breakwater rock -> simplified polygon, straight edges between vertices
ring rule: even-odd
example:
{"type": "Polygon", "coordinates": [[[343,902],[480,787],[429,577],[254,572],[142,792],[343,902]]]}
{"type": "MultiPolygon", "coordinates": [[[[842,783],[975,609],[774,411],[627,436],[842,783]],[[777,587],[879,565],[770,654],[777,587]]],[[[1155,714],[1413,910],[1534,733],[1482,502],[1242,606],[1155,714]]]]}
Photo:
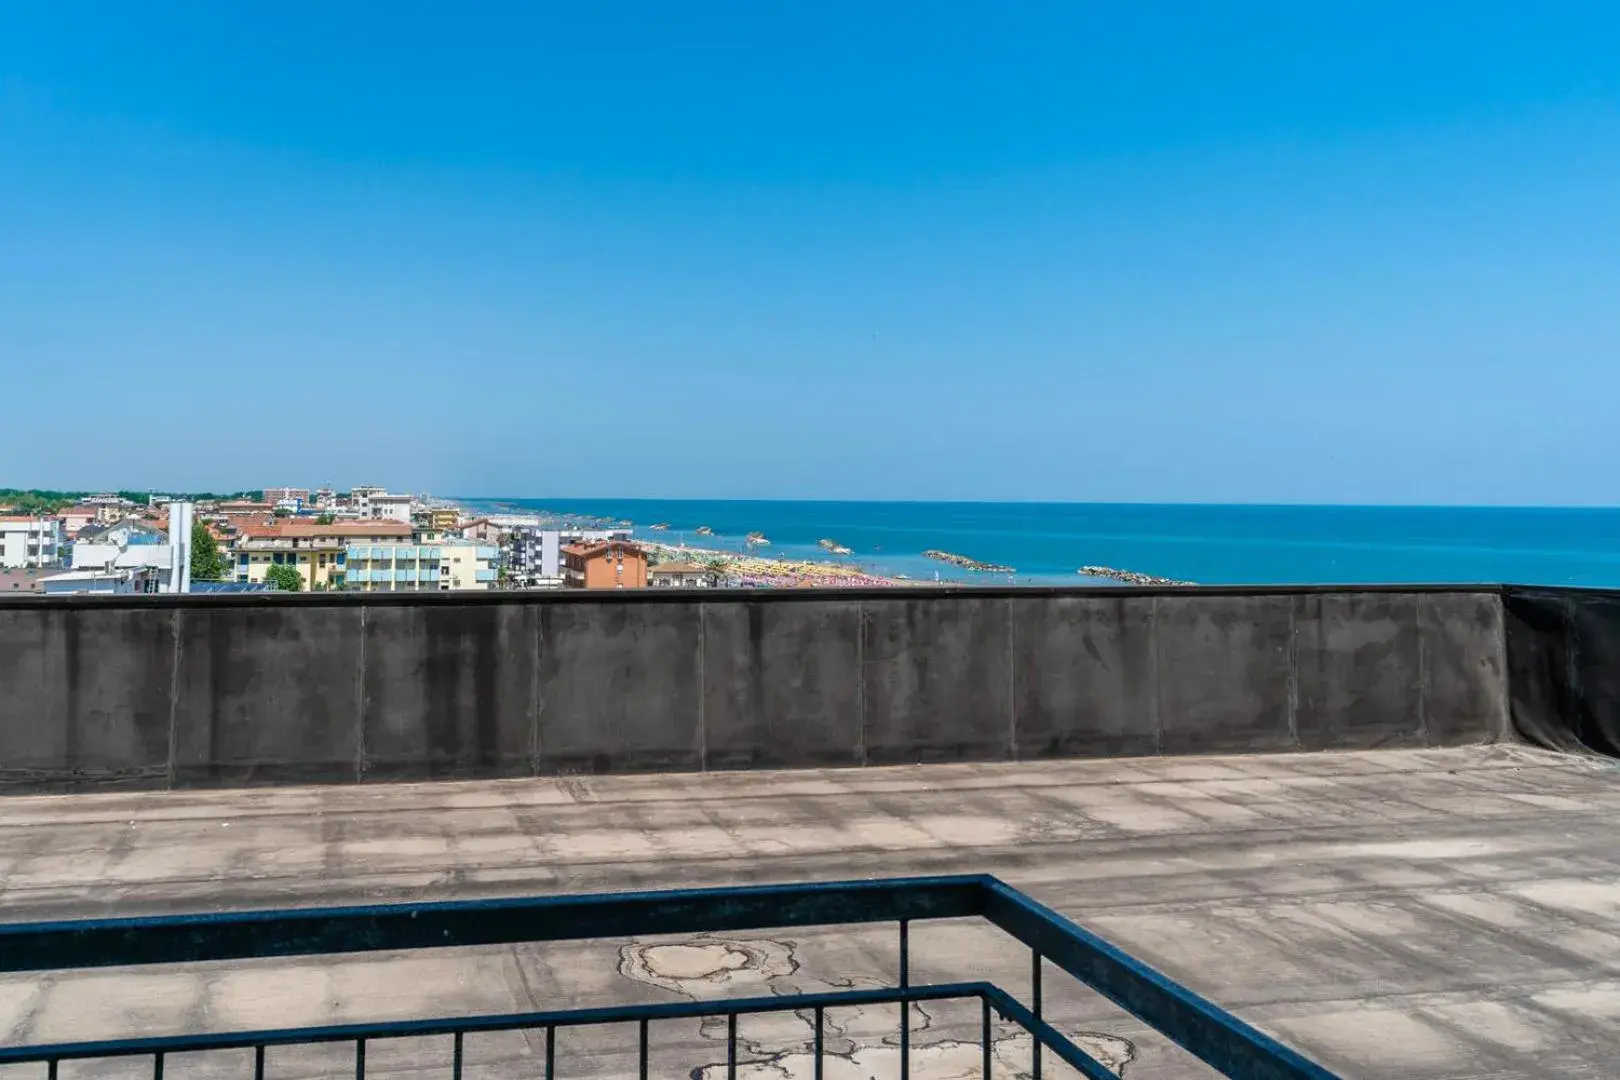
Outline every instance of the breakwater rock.
{"type": "Polygon", "coordinates": [[[1192,582],[1156,576],[1138,572],[1096,565],[1082,567],[1077,571],[1080,575],[1117,581],[1135,585],[1162,586],[1183,586],[1197,584],[1192,582]]]}
{"type": "Polygon", "coordinates": [[[831,539],[824,538],[817,541],[818,546],[832,554],[841,556],[854,554],[849,547],[842,545],[831,539]]]}
{"type": "Polygon", "coordinates": [[[979,572],[1009,574],[1017,572],[1014,567],[982,562],[957,554],[932,549],[922,552],[924,557],[947,563],[963,569],[979,572]]]}

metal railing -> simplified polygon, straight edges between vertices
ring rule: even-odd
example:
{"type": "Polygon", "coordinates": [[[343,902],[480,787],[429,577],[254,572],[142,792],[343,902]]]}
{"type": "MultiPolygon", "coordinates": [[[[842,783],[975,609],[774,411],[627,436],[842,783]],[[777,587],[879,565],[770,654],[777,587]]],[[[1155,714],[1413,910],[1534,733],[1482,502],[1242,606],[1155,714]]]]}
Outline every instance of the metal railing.
{"type": "Polygon", "coordinates": [[[365,1080],[367,1044],[373,1040],[452,1035],[451,1078],[461,1080],[466,1034],[515,1030],[544,1031],[545,1080],[556,1077],[556,1031],[566,1027],[636,1023],[639,1035],[639,1076],[648,1079],[650,1025],[659,1021],[719,1017],[727,1019],[727,1080],[737,1076],[737,1017],[758,1013],[807,1012],[813,1016],[815,1078],[822,1078],[825,1011],[848,1006],[898,1005],[900,1080],[911,1080],[910,1011],[916,1002],[979,999],[984,1077],[992,1075],[992,1014],[1016,1024],[1033,1037],[1031,1076],[1041,1080],[1043,1047],[1090,1080],[1109,1080],[1116,1075],[1043,1019],[1043,970],[1047,962],[1068,973],[1227,1076],[1248,1080],[1334,1080],[1330,1072],[992,876],[957,876],[868,881],[141,918],[0,926],[0,973],[571,940],[894,922],[899,928],[899,976],[895,987],[237,1032],[130,1038],[48,1045],[0,1046],[0,1065],[43,1063],[45,1080],[57,1080],[60,1061],[150,1056],[153,1080],[162,1080],[165,1058],[180,1052],[252,1049],[255,1080],[264,1080],[267,1047],[352,1042],[354,1080],[365,1080]],[[985,981],[911,985],[910,930],[913,921],[975,916],[985,919],[1031,949],[1030,1004],[985,981]]]}

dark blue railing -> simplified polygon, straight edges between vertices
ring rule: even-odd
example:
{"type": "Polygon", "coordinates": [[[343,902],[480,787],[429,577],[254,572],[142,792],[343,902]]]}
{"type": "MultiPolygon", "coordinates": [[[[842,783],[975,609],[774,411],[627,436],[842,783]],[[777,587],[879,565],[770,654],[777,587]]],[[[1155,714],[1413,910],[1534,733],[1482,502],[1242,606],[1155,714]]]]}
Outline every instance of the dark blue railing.
{"type": "Polygon", "coordinates": [[[738,1016],[788,1011],[813,1013],[815,1076],[822,1077],[824,1013],[830,1008],[883,1004],[899,1005],[900,1077],[910,1080],[910,1007],[917,1002],[977,998],[981,1003],[984,1073],[991,1075],[992,1013],[1022,1027],[1034,1040],[1031,1076],[1041,1079],[1042,1046],[1088,1078],[1107,1080],[1115,1075],[1042,1018],[1042,974],[1047,962],[1072,975],[1224,1074],[1244,1080],[1331,1079],[1333,1074],[992,876],[958,876],[910,879],[121,919],[0,926],[0,973],[425,948],[891,922],[899,924],[899,985],[889,988],[226,1033],[132,1038],[50,1045],[0,1046],[0,1064],[44,1063],[47,1080],[56,1080],[61,1061],[139,1056],[152,1058],[154,1080],[161,1080],[166,1055],[203,1050],[252,1049],[255,1080],[264,1080],[266,1047],[318,1043],[353,1043],[355,1080],[364,1080],[367,1042],[387,1038],[453,1035],[452,1080],[461,1080],[465,1034],[519,1029],[545,1032],[545,1079],[556,1080],[555,1033],[560,1028],[633,1022],[638,1024],[640,1076],[647,1080],[649,1027],[658,1021],[722,1016],[727,1019],[727,1073],[736,1077],[738,1016]],[[1031,949],[1031,996],[1027,1006],[988,981],[911,985],[909,925],[915,920],[974,917],[986,919],[1031,949]]]}

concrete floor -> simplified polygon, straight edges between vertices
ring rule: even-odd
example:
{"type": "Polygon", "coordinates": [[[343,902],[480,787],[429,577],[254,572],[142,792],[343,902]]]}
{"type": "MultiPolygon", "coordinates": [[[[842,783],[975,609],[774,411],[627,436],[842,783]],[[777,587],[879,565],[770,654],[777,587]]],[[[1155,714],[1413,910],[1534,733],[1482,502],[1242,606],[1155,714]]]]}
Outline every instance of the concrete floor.
{"type": "MultiPolygon", "coordinates": [[[[9,920],[956,872],[994,872],[1346,1076],[1461,1077],[1613,1076],[1620,1072],[1620,786],[1614,765],[1507,747],[1475,749],[513,781],[484,783],[12,798],[0,801],[0,912],[9,920]]],[[[711,940],[572,943],[0,978],[0,1041],[18,1043],[370,1020],[890,983],[897,953],[892,928],[731,935],[711,940]]],[[[1047,977],[1047,1015],[1130,1077],[1196,1077],[1208,1071],[1055,971],[1047,977]]],[[[1021,997],[1028,988],[1027,955],[979,924],[951,922],[913,929],[914,980],[989,977],[1021,997]]],[[[913,1015],[917,1078],[978,1076],[977,1005],[931,1005],[913,1015]]],[[[831,1017],[829,1080],[896,1076],[895,1006],[831,1017]]],[[[742,1021],[744,1074],[776,1080],[810,1075],[807,1023],[788,1015],[742,1021]]],[[[724,1077],[723,1024],[663,1024],[653,1033],[653,1075],[724,1077]]],[[[603,1029],[560,1036],[559,1077],[634,1075],[634,1032],[603,1029]]],[[[469,1077],[539,1076],[539,1037],[513,1032],[468,1039],[469,1077]]],[[[368,1075],[449,1078],[448,1039],[372,1046],[368,1075]]],[[[352,1072],[352,1048],[271,1051],[269,1075],[277,1080],[352,1072]]],[[[244,1054],[171,1058],[167,1077],[251,1076],[244,1054]]],[[[64,1064],[62,1076],[150,1076],[145,1062],[64,1064]]],[[[1029,1047],[1002,1031],[997,1076],[1027,1073],[1029,1047]]]]}

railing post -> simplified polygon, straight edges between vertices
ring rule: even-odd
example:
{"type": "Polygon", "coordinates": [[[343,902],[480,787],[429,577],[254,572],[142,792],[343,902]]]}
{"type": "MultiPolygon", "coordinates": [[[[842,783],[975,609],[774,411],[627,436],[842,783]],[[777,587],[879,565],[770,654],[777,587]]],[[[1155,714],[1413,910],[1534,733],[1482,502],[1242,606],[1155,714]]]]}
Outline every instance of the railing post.
{"type": "Polygon", "coordinates": [[[824,1021],[824,1007],[818,1004],[814,1010],[814,1080],[823,1080],[824,1021]]]}
{"type": "Polygon", "coordinates": [[[639,1080],[648,1080],[649,1048],[649,1021],[644,1016],[639,1023],[639,1080]]]}
{"type": "MultiPolygon", "coordinates": [[[[910,1004],[908,1000],[902,1000],[900,1007],[900,1080],[909,1080],[910,1074],[909,1049],[909,1014],[910,1004]]],[[[899,985],[902,990],[909,989],[909,919],[901,919],[899,923],[899,985]]]]}
{"type": "Polygon", "coordinates": [[[727,1038],[727,1074],[728,1080],[735,1080],[736,1074],[737,1013],[729,1013],[727,1019],[728,1023],[727,1038]]]}
{"type": "MultiPolygon", "coordinates": [[[[1032,950],[1032,1013],[1037,1020],[1042,1020],[1042,970],[1043,962],[1041,954],[1036,950],[1032,950]]],[[[1033,1045],[1032,1080],[1042,1080],[1043,1043],[1032,1031],[1033,1045]]]]}
{"type": "Polygon", "coordinates": [[[545,1037],[545,1080],[554,1080],[555,1054],[555,1025],[547,1025],[545,1037]]]}
{"type": "Polygon", "coordinates": [[[982,1072],[983,1080],[991,1080],[992,1074],[992,1027],[991,1004],[988,996],[981,996],[982,1010],[982,1072]]]}
{"type": "Polygon", "coordinates": [[[464,1053],[464,1033],[458,1031],[454,1034],[453,1045],[453,1080],[462,1080],[464,1053]]]}

